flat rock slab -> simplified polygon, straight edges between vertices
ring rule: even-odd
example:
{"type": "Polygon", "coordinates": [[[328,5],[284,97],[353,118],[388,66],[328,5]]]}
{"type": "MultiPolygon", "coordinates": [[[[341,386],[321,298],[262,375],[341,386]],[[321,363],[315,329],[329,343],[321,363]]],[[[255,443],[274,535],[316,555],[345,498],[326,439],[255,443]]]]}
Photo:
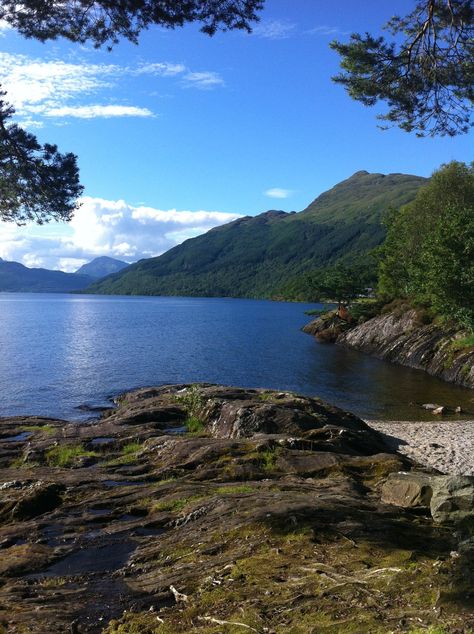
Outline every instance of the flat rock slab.
{"type": "MultiPolygon", "coordinates": [[[[434,524],[430,514],[416,505],[424,499],[413,480],[408,496],[405,482],[404,505],[395,507],[384,482],[397,483],[401,472],[411,472],[416,465],[388,448],[380,435],[354,416],[322,402],[286,392],[232,388],[207,384],[168,386],[138,390],[119,397],[117,409],[88,424],[26,419],[8,419],[0,450],[0,632],[38,634],[124,634],[134,632],[145,634],[233,631],[282,632],[342,631],[346,624],[356,623],[362,633],[409,632],[413,627],[443,626],[448,633],[474,627],[474,607],[468,595],[473,585],[474,551],[459,531],[434,524]],[[201,423],[194,433],[179,433],[188,419],[201,423]],[[29,437],[13,442],[6,439],[23,432],[28,427],[29,437]]],[[[444,491],[461,506],[469,503],[469,490],[446,483],[437,489],[437,514],[448,513],[444,491]]],[[[416,477],[433,478],[433,474],[419,472],[416,477]]]]}

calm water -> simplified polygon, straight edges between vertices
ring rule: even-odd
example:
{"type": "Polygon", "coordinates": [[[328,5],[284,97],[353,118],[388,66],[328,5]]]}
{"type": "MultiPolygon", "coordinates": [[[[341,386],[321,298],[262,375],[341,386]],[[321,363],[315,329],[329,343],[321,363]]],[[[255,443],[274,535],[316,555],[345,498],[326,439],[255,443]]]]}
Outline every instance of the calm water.
{"type": "Polygon", "coordinates": [[[309,319],[304,313],[311,305],[251,300],[143,297],[112,297],[47,294],[16,294],[0,293],[0,415],[31,414],[78,419],[85,418],[77,406],[106,404],[110,397],[133,387],[166,383],[203,381],[244,386],[295,390],[308,395],[316,395],[366,418],[423,418],[425,412],[410,403],[434,402],[474,409],[473,392],[451,386],[417,371],[399,367],[341,347],[321,344],[299,330],[309,319]]]}

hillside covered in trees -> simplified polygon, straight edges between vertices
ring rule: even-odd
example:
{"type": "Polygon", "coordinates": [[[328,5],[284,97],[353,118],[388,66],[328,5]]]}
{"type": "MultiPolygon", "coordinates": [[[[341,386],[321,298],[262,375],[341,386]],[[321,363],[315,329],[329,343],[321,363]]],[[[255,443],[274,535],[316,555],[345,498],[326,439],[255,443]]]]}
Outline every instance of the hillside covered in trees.
{"type": "Polygon", "coordinates": [[[359,171],[317,198],[301,213],[287,213],[280,211],[269,211],[254,217],[247,216],[213,229],[207,233],[188,240],[159,257],[143,260],[88,287],[87,292],[104,294],[269,297],[281,296],[290,280],[308,271],[341,261],[350,265],[360,261],[375,247],[381,244],[387,232],[382,219],[390,208],[399,208],[413,199],[420,186],[427,182],[425,178],[402,174],[370,174],[364,171],[359,171]]]}
{"type": "Polygon", "coordinates": [[[379,290],[381,298],[406,298],[412,303],[427,307],[431,313],[452,320],[474,332],[474,164],[468,165],[454,161],[435,171],[428,185],[419,190],[414,200],[392,215],[388,223],[388,234],[381,251],[379,290]]]}

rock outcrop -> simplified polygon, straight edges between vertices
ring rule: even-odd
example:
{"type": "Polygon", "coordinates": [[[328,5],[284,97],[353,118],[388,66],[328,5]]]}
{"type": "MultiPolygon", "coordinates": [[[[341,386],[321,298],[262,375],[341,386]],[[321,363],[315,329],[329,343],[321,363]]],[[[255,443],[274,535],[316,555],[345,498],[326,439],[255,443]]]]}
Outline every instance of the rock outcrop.
{"type": "MultiPolygon", "coordinates": [[[[410,367],[423,370],[436,377],[469,388],[474,388],[474,350],[470,349],[456,351],[452,343],[467,334],[453,328],[442,328],[435,324],[420,325],[416,310],[409,310],[400,314],[394,312],[377,316],[343,332],[338,331],[334,341],[338,344],[344,345],[379,358],[410,367]]],[[[305,326],[304,331],[317,336],[322,324],[316,320],[305,326]]]]}
{"type": "Polygon", "coordinates": [[[466,510],[471,502],[467,490],[443,484],[426,504],[424,484],[388,494],[387,484],[407,473],[412,482],[437,480],[439,474],[425,471],[385,446],[382,437],[357,418],[320,401],[285,392],[206,386],[177,385],[138,390],[119,396],[117,408],[83,425],[57,420],[21,417],[0,420],[0,632],[38,634],[132,634],[177,634],[249,631],[263,633],[357,631],[383,634],[437,626],[447,632],[466,632],[474,626],[473,584],[474,551],[462,524],[453,527],[434,523],[428,507],[436,502],[439,523],[453,520],[454,505],[466,510]],[[402,496],[404,503],[396,506],[395,495],[402,496]]]}

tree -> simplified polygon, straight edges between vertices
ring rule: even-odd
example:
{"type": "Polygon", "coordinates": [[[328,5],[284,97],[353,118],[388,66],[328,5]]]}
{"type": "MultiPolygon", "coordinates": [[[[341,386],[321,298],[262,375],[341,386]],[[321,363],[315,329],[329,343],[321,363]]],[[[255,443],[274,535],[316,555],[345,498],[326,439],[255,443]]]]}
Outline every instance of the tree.
{"type": "MultiPolygon", "coordinates": [[[[109,49],[123,37],[136,43],[139,33],[152,25],[170,28],[180,27],[187,23],[200,23],[202,32],[212,36],[217,30],[243,29],[249,31],[251,22],[257,20],[257,11],[263,8],[263,0],[31,0],[1,0],[0,17],[26,37],[45,41],[63,37],[74,42],[92,41],[97,48],[107,44],[109,49]]],[[[73,153],[61,154],[55,145],[39,143],[36,137],[10,121],[15,110],[4,101],[5,93],[0,90],[0,220],[23,224],[29,220],[41,224],[50,220],[70,220],[78,206],[77,199],[83,189],[80,184],[76,157],[73,153]]]]}
{"type": "Polygon", "coordinates": [[[14,109],[3,101],[4,92],[0,92],[0,220],[13,221],[20,225],[32,221],[42,224],[51,220],[70,220],[78,205],[77,200],[83,189],[79,181],[79,174],[75,154],[61,154],[55,145],[47,144],[41,145],[35,137],[14,123],[9,122],[14,113],[14,109]]]}
{"type": "Polygon", "coordinates": [[[338,263],[333,266],[316,270],[310,273],[305,276],[305,284],[308,295],[312,300],[327,302],[338,302],[339,309],[348,305],[351,301],[365,292],[366,285],[361,268],[356,266],[350,267],[338,263]]]}
{"type": "Polygon", "coordinates": [[[436,313],[447,318],[452,318],[460,324],[474,330],[474,164],[470,166],[453,161],[434,173],[428,185],[420,189],[415,199],[393,216],[390,223],[386,241],[383,247],[380,268],[379,291],[386,299],[400,296],[429,307],[436,313]]]}
{"type": "Polygon", "coordinates": [[[374,106],[379,100],[388,102],[388,113],[377,118],[390,124],[395,124],[407,132],[415,131],[418,136],[453,135],[467,133],[470,127],[470,113],[474,96],[474,10],[472,0],[422,0],[416,2],[414,10],[405,17],[395,16],[383,27],[395,37],[396,42],[387,42],[384,37],[374,37],[368,33],[351,35],[350,43],[332,42],[330,46],[340,54],[343,73],[332,77],[334,81],[343,85],[351,97],[367,106],[374,106]]]}
{"type": "Polygon", "coordinates": [[[257,12],[263,8],[264,0],[85,0],[24,0],[20,3],[16,0],[1,0],[0,17],[26,37],[45,41],[62,37],[81,43],[92,41],[96,47],[116,44],[123,37],[136,43],[141,31],[153,25],[174,29],[188,23],[200,23],[202,32],[212,36],[218,30],[240,29],[250,31],[250,24],[258,19],[257,12]]]}

